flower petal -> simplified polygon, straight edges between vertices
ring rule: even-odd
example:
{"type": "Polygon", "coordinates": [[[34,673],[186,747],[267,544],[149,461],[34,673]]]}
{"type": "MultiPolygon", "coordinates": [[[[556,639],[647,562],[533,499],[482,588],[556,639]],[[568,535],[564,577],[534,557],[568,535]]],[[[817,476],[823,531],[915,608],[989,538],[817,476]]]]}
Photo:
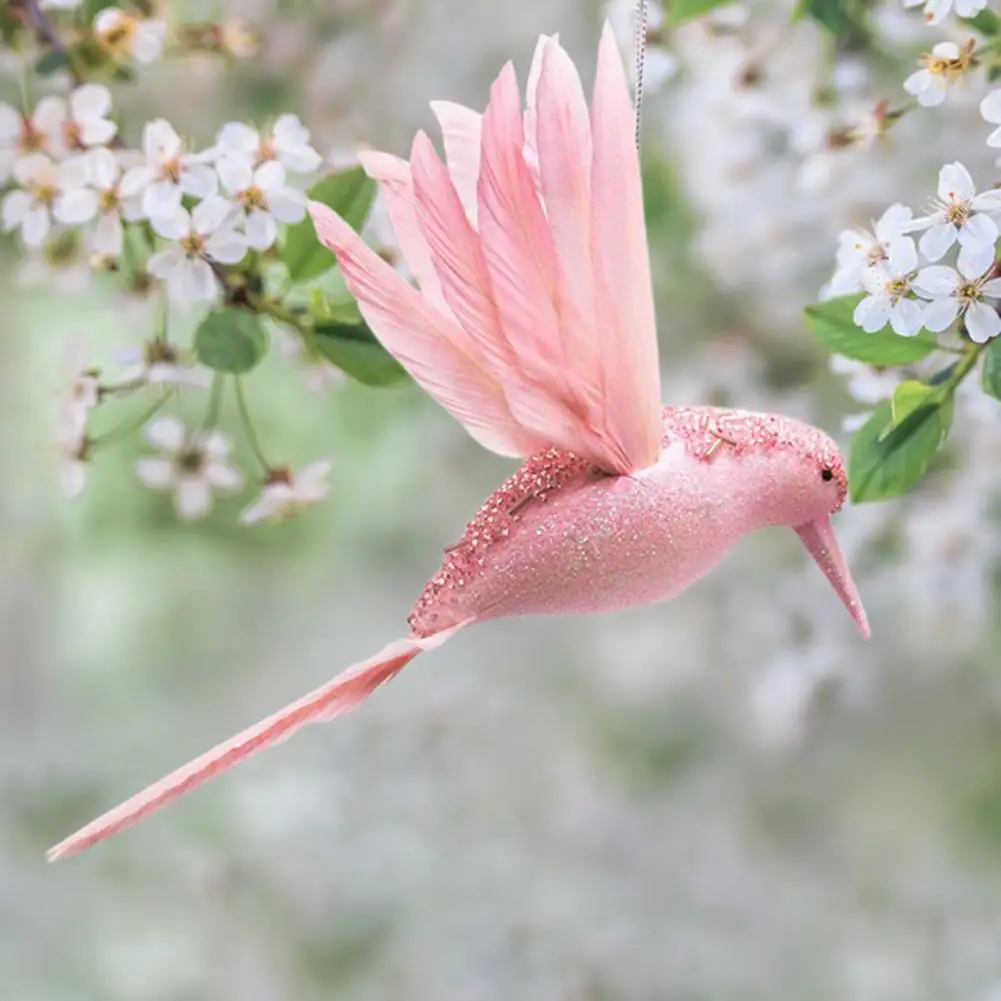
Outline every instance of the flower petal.
{"type": "MultiPolygon", "coordinates": [[[[969,218],[964,226],[959,229],[957,236],[958,241],[962,246],[981,244],[992,248],[998,237],[998,226],[987,214],[975,214],[969,218]]],[[[1001,190],[997,193],[1001,198],[1001,190]]]]}
{"type": "Polygon", "coordinates": [[[854,311],[853,318],[855,324],[868,333],[872,333],[883,328],[886,324],[889,314],[889,305],[884,296],[870,295],[859,302],[854,311]]]}
{"type": "Polygon", "coordinates": [[[99,148],[89,152],[86,157],[86,162],[91,183],[100,190],[113,189],[121,174],[121,165],[111,149],[99,148]]]}
{"type": "Polygon", "coordinates": [[[9,231],[19,227],[34,204],[33,198],[27,191],[15,190],[8,193],[0,204],[0,220],[5,231],[9,231]]]}
{"type": "Polygon", "coordinates": [[[259,166],[253,173],[253,184],[266,192],[285,187],[285,167],[276,160],[270,160],[259,166]]]}
{"type": "Polygon", "coordinates": [[[265,250],[271,247],[277,238],[277,224],[270,213],[255,210],[248,215],[244,229],[247,245],[256,250],[265,250]]]}
{"type": "Polygon", "coordinates": [[[921,319],[921,324],[930,331],[937,333],[944,331],[955,321],[959,311],[959,304],[957,298],[951,297],[933,299],[924,309],[921,319]]]}
{"type": "Polygon", "coordinates": [[[0,144],[15,144],[20,137],[22,129],[22,117],[16,109],[6,102],[0,102],[0,144]]]}
{"type": "Polygon", "coordinates": [[[305,217],[307,197],[300,191],[290,188],[286,188],[283,190],[271,193],[268,197],[268,203],[271,214],[279,221],[286,224],[294,224],[301,221],[305,217]]]}
{"type": "Polygon", "coordinates": [[[50,228],[50,219],[48,209],[39,205],[32,205],[28,210],[22,222],[21,229],[23,242],[30,247],[38,247],[43,244],[50,228]]]}
{"type": "Polygon", "coordinates": [[[916,335],[922,326],[922,318],[923,310],[921,305],[913,299],[905,298],[899,300],[890,312],[890,321],[892,329],[899,335],[908,337],[916,335]]]}
{"type": "Polygon", "coordinates": [[[179,186],[168,180],[155,180],[145,188],[142,194],[142,205],[144,213],[154,222],[158,217],[176,214],[181,209],[182,193],[179,186]]]}
{"type": "Polygon", "coordinates": [[[175,453],[184,445],[186,438],[185,426],[177,418],[167,416],[158,418],[148,423],[144,429],[144,434],[148,442],[159,449],[171,453],[175,453]]]}
{"type": "Polygon", "coordinates": [[[941,167],[939,178],[938,189],[939,198],[946,202],[956,201],[967,202],[975,196],[975,186],[969,171],[957,161],[941,167]]]}
{"type": "Polygon", "coordinates": [[[174,496],[175,509],[179,517],[186,520],[194,520],[204,517],[211,511],[213,504],[213,498],[209,483],[199,476],[185,476],[178,481],[174,496]]]}
{"type": "Polygon", "coordinates": [[[174,476],[174,466],[170,459],[164,458],[144,458],[137,461],[136,468],[137,474],[144,484],[151,489],[158,490],[168,489],[172,485],[174,476]]]}
{"type": "Polygon", "coordinates": [[[216,163],[216,169],[223,186],[229,195],[234,195],[250,187],[254,177],[254,173],[251,160],[245,156],[228,154],[221,157],[216,163]]]}
{"type": "Polygon", "coordinates": [[[961,274],[968,277],[976,278],[983,274],[993,264],[995,251],[993,244],[973,243],[961,247],[957,261],[957,266],[961,274]]]}
{"type": "Polygon", "coordinates": [[[139,63],[148,64],[158,59],[162,52],[166,35],[167,24],[163,21],[150,19],[146,19],[139,22],[132,40],[131,51],[133,58],[139,63]]]}
{"type": "Polygon", "coordinates": [[[144,128],[142,145],[144,154],[150,163],[159,163],[180,156],[183,149],[183,144],[177,133],[167,120],[160,118],[148,122],[144,128]]]}
{"type": "Polygon", "coordinates": [[[934,265],[923,268],[915,277],[913,283],[915,289],[924,297],[928,299],[952,295],[960,284],[960,277],[956,270],[948,266],[934,265]]]}
{"type": "Polygon", "coordinates": [[[968,310],[965,317],[966,328],[970,337],[974,342],[982,344],[995,337],[1001,332],[1001,318],[995,310],[981,302],[975,302],[968,310]]]}
{"type": "Polygon", "coordinates": [[[246,253],[248,244],[247,237],[231,228],[223,228],[212,234],[206,242],[204,250],[207,257],[224,264],[234,264],[242,260],[246,253]]]}
{"type": "Polygon", "coordinates": [[[99,218],[94,231],[91,243],[92,249],[98,254],[116,259],[120,254],[123,246],[124,236],[121,219],[116,212],[102,213],[99,218]]]}
{"type": "Polygon", "coordinates": [[[130,198],[141,194],[144,190],[155,178],[155,171],[149,165],[141,165],[128,169],[123,176],[119,188],[119,192],[123,198],[130,198]]]}
{"type": "Polygon", "coordinates": [[[260,145],[260,137],[257,131],[248,125],[238,122],[227,122],[217,131],[216,140],[217,145],[225,147],[230,150],[246,154],[252,157],[256,156],[260,145]]]}
{"type": "Polygon", "coordinates": [[[197,205],[194,209],[192,215],[193,228],[199,233],[206,236],[212,233],[238,216],[239,210],[235,204],[219,195],[212,195],[197,205]]]}
{"type": "Polygon", "coordinates": [[[205,464],[203,474],[207,482],[217,490],[228,492],[237,492],[243,488],[244,478],[240,471],[225,463],[216,461],[210,461],[205,464]]]}
{"type": "Polygon", "coordinates": [[[77,225],[88,221],[96,215],[98,208],[98,197],[97,192],[89,188],[77,188],[65,192],[58,196],[52,208],[54,219],[67,225],[77,225]]]}
{"type": "Polygon", "coordinates": [[[195,197],[203,199],[213,195],[217,189],[217,173],[210,164],[187,162],[181,174],[179,183],[182,193],[195,197]]]}
{"type": "Polygon", "coordinates": [[[192,221],[188,212],[178,205],[175,210],[167,214],[161,214],[151,218],[151,225],[158,235],[169,240],[179,240],[189,235],[192,229],[192,221]]]}
{"type": "Polygon", "coordinates": [[[219,284],[209,264],[201,258],[193,260],[185,260],[178,269],[174,290],[175,297],[185,302],[210,302],[217,298],[219,291],[219,284]]]}
{"type": "Polygon", "coordinates": [[[106,118],[111,110],[112,104],[111,94],[107,87],[94,83],[88,83],[76,88],[70,95],[69,102],[73,117],[77,122],[90,121],[106,118]]]}
{"type": "Polygon", "coordinates": [[[933,224],[922,236],[919,243],[920,252],[930,261],[939,261],[956,241],[957,237],[956,227],[949,223],[941,222],[933,224]]]}

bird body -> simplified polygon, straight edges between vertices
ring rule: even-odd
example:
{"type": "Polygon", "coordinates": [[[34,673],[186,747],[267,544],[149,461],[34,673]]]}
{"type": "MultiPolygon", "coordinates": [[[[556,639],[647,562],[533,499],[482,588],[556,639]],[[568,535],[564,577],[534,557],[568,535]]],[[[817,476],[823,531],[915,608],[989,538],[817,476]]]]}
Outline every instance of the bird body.
{"type": "Polygon", "coordinates": [[[425,587],[408,620],[415,636],[427,637],[458,624],[516,615],[597,613],[660,602],[675,596],[712,569],[742,535],[766,526],[807,524],[820,501],[832,509],[843,501],[841,461],[835,444],[819,430],[784,417],[709,407],[666,407],[663,412],[662,452],[654,465],[625,476],[609,476],[574,455],[552,449],[532,457],[483,504],[459,542],[447,548],[441,568],[425,587]],[[822,469],[831,469],[831,480],[822,479],[822,469]]]}
{"type": "Polygon", "coordinates": [[[288,737],[305,724],[327,720],[352,709],[415,658],[473,623],[506,616],[605,612],[671,599],[710,570],[742,535],[767,526],[793,527],[867,637],[868,623],[830,522],[848,493],[843,461],[834,442],[820,430],[786,417],[709,407],[662,407],[654,309],[631,99],[611,28],[605,25],[590,107],[575,68],[555,37],[540,39],[528,78],[524,111],[511,64],[496,79],[484,115],[443,101],[432,105],[442,127],[447,167],[423,132],[415,138],[409,162],[384,153],[363,153],[362,166],[381,184],[398,242],[419,288],[405,281],[332,210],[313,201],[309,207],[318,236],[331,251],[371,330],[425,391],[455,417],[478,443],[499,454],[527,460],[484,504],[426,586],[410,614],[410,634],[150,786],[49,850],[50,860],[72,855],[115,834],[249,756],[288,737]]]}

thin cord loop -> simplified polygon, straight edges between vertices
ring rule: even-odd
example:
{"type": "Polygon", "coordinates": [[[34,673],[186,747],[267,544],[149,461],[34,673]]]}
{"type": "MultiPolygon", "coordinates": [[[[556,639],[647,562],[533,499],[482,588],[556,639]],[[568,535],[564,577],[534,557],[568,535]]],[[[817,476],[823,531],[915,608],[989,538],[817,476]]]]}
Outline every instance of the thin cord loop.
{"type": "Polygon", "coordinates": [[[648,0],[637,0],[635,24],[635,39],[634,43],[635,65],[635,141],[638,150],[640,148],[642,104],[643,98],[643,81],[648,22],[648,0]]]}

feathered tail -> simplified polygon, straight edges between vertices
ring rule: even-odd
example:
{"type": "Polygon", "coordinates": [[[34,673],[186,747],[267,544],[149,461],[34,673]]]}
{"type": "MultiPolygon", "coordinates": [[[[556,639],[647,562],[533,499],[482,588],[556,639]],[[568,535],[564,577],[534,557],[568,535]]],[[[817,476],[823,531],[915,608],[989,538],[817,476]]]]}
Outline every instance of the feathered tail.
{"type": "Polygon", "coordinates": [[[198,757],[96,819],[48,851],[47,860],[53,861],[76,854],[116,834],[253,754],[280,742],[305,725],[329,720],[353,709],[362,702],[377,688],[394,677],[418,654],[441,645],[462,627],[464,623],[426,638],[411,637],[393,642],[371,658],[350,667],[324,685],[198,757]]]}

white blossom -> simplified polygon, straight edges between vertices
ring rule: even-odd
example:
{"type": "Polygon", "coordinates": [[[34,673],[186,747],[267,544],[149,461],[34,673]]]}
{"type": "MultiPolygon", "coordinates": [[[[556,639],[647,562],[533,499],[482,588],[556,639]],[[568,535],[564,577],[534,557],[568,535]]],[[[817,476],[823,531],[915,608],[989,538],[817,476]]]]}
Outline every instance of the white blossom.
{"type": "Polygon", "coordinates": [[[72,337],[68,345],[65,358],[67,373],[67,384],[60,402],[58,424],[61,440],[72,440],[84,437],[90,412],[97,406],[100,398],[99,372],[90,359],[90,344],[84,336],[72,337]]]}
{"type": "Polygon", "coordinates": [[[229,156],[218,161],[217,169],[224,188],[245,210],[244,230],[249,247],[258,250],[266,250],[274,244],[277,238],[277,223],[297,223],[304,218],[306,210],[306,196],[301,192],[285,184],[285,170],[279,161],[266,161],[255,169],[248,158],[229,156]]]}
{"type": "Polygon", "coordinates": [[[77,225],[88,221],[95,215],[98,205],[97,194],[86,185],[88,174],[85,162],[79,157],[57,164],[44,154],[34,154],[16,161],[13,170],[14,180],[20,186],[5,196],[0,207],[3,228],[7,231],[20,229],[23,242],[30,247],[41,246],[50,230],[53,219],[67,225],[77,225]]]}
{"type": "Polygon", "coordinates": [[[87,424],[90,412],[97,406],[100,396],[98,373],[89,360],[90,349],[86,337],[74,337],[69,344],[66,353],[67,385],[60,400],[56,425],[56,443],[58,468],[62,491],[69,498],[76,498],[84,490],[86,475],[86,464],[91,445],[87,432],[87,424]]]}
{"type": "Polygon", "coordinates": [[[970,67],[970,54],[952,42],[943,42],[934,46],[931,53],[923,57],[924,67],[907,77],[904,83],[905,91],[915,97],[922,107],[934,107],[943,103],[950,86],[962,78],[970,67]]]}
{"type": "Polygon", "coordinates": [[[143,154],[145,162],[126,171],[120,185],[120,193],[125,199],[141,195],[143,212],[152,220],[159,216],[170,215],[180,208],[184,194],[204,199],[216,191],[216,173],[208,162],[209,153],[195,154],[186,152],[182,141],[168,121],[157,119],[146,124],[143,133],[143,154]]]}
{"type": "Polygon", "coordinates": [[[217,26],[218,44],[222,50],[237,59],[247,59],[256,54],[260,48],[260,36],[248,27],[246,23],[238,19],[232,19],[221,22],[217,26]]]}
{"type": "Polygon", "coordinates": [[[836,354],[830,356],[829,367],[831,371],[846,377],[848,392],[853,398],[861,403],[874,405],[890,397],[901,380],[899,369],[879,368],[836,354]]]}
{"type": "Polygon", "coordinates": [[[72,434],[62,427],[58,427],[56,440],[61,488],[65,496],[72,499],[80,495],[85,487],[86,477],[86,465],[90,444],[89,439],[83,434],[72,434]]]}
{"type": "Polygon", "coordinates": [[[987,139],[987,145],[997,148],[1001,146],[1001,90],[994,90],[982,99],[979,107],[982,116],[988,123],[998,126],[987,139]]]}
{"type": "Polygon", "coordinates": [[[194,353],[182,350],[163,338],[154,338],[139,346],[132,346],[116,351],[116,361],[126,366],[120,377],[124,383],[143,382],[154,385],[182,387],[206,388],[212,382],[208,373],[197,368],[194,353]]]}
{"type": "Polygon", "coordinates": [[[870,230],[859,228],[843,231],[840,235],[837,256],[837,270],[831,282],[829,291],[833,295],[848,294],[862,290],[862,276],[866,270],[879,264],[888,263],[891,268],[901,269],[907,261],[914,259],[914,240],[903,234],[905,229],[912,221],[912,210],[898,202],[888,208],[870,230]]]}
{"type": "Polygon", "coordinates": [[[98,148],[88,154],[88,179],[98,196],[97,221],[90,238],[90,248],[104,259],[117,259],[121,253],[124,239],[123,221],[138,221],[144,215],[140,197],[124,198],[121,193],[123,170],[120,160],[110,149],[98,148]]]}
{"type": "Polygon", "coordinates": [[[922,316],[922,325],[935,333],[948,329],[961,315],[971,340],[982,344],[1001,333],[1001,320],[995,308],[983,302],[984,297],[1001,298],[1001,278],[991,278],[993,262],[982,273],[972,273],[964,269],[962,260],[958,270],[946,266],[934,265],[922,269],[914,278],[913,285],[917,294],[928,301],[922,316]]]}
{"type": "Polygon", "coordinates": [[[925,20],[931,25],[939,25],[955,6],[956,15],[965,18],[972,18],[987,6],[987,0],[903,0],[903,7],[911,8],[923,5],[925,20]]]}
{"type": "Polygon", "coordinates": [[[162,53],[167,33],[167,23],[157,19],[140,17],[115,7],[106,7],[96,15],[93,25],[94,32],[100,45],[115,58],[127,57],[141,63],[148,64],[158,59],[162,53]]]}
{"type": "Polygon", "coordinates": [[[39,102],[30,117],[25,117],[10,104],[0,102],[0,185],[10,178],[14,163],[19,159],[34,153],[56,154],[60,148],[60,135],[64,104],[59,98],[48,97],[39,102]]]}
{"type": "Polygon", "coordinates": [[[257,500],[241,514],[240,522],[248,526],[266,520],[284,520],[300,513],[305,509],[323,501],[330,491],[326,480],[332,464],[324,459],[311,464],[297,474],[286,468],[272,470],[257,500]]]}
{"type": "Polygon", "coordinates": [[[282,358],[299,365],[302,371],[307,388],[311,393],[322,394],[334,387],[343,385],[346,381],[345,373],[323,356],[310,354],[301,337],[287,332],[279,328],[277,332],[279,353],[282,358]]]}
{"type": "Polygon", "coordinates": [[[192,302],[214,300],[219,292],[219,284],[210,263],[235,264],[243,258],[247,249],[246,238],[234,228],[238,211],[234,205],[223,198],[214,195],[197,205],[192,214],[180,207],[171,215],[152,219],[153,225],[159,235],[169,240],[177,241],[176,245],[155,254],[148,261],[147,268],[150,273],[164,281],[171,296],[180,301],[192,302]]]}
{"type": "Polygon", "coordinates": [[[917,265],[917,255],[912,246],[909,253],[903,251],[899,254],[896,267],[891,267],[888,262],[866,270],[862,276],[862,285],[868,295],[859,303],[854,312],[854,322],[865,331],[871,333],[881,329],[889,322],[895,333],[904,336],[914,336],[921,327],[921,307],[909,295],[911,291],[911,273],[917,265]]]}
{"type": "Polygon", "coordinates": [[[108,117],[112,106],[111,94],[107,87],[99,84],[89,83],[76,88],[69,96],[68,100],[52,97],[41,100],[35,113],[36,120],[39,115],[53,141],[53,152],[62,155],[105,145],[113,139],[117,132],[117,124],[108,117]]]}
{"type": "Polygon", "coordinates": [[[227,463],[229,443],[218,431],[188,435],[181,421],[165,416],[147,424],[145,431],[147,440],[165,455],[141,459],[137,464],[137,475],[151,489],[173,492],[175,510],[180,518],[191,520],[206,516],[213,507],[213,491],[232,493],[241,490],[243,483],[242,473],[227,463]]]}
{"type": "Polygon", "coordinates": [[[972,177],[959,161],[943,166],[940,172],[936,208],[930,215],[916,220],[907,228],[911,231],[925,230],[919,242],[919,250],[931,262],[939,261],[957,240],[960,247],[960,268],[966,273],[981,274],[994,259],[998,228],[990,214],[1001,211],[1001,190],[992,189],[977,195],[972,177]]]}
{"type": "Polygon", "coordinates": [[[235,122],[226,123],[217,134],[215,152],[221,158],[236,156],[250,160],[254,167],[271,160],[276,160],[290,173],[308,173],[317,169],[322,161],[320,155],[310,144],[310,133],[295,114],[283,114],[277,118],[270,130],[259,131],[243,123],[235,122]]]}

